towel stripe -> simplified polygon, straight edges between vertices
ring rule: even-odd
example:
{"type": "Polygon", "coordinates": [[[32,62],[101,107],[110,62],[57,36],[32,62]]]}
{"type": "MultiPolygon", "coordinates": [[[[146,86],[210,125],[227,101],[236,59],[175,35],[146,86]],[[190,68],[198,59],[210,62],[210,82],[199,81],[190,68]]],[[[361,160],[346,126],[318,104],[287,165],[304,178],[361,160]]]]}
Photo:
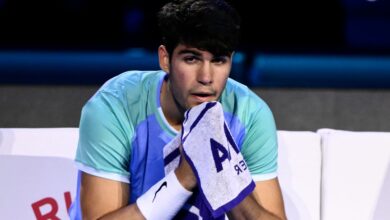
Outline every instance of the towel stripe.
{"type": "Polygon", "coordinates": [[[177,157],[180,155],[180,149],[178,148],[176,149],[167,155],[164,159],[164,164],[165,166],[169,164],[171,162],[177,157]]]}
{"type": "MultiPolygon", "coordinates": [[[[214,102],[209,102],[211,103],[207,103],[205,107],[202,111],[198,116],[192,125],[191,124],[190,130],[187,135],[186,137],[184,137],[182,142],[185,142],[186,139],[189,133],[191,133],[192,130],[197,124],[207,111],[208,110],[213,107],[218,103],[214,102]]],[[[188,119],[188,114],[187,117],[188,119]]]]}

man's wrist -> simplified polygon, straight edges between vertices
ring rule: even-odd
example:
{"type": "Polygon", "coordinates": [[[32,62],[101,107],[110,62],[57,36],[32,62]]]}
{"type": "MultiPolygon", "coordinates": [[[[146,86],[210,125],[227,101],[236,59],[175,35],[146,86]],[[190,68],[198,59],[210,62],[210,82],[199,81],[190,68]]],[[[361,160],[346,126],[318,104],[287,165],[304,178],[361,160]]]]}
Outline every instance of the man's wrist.
{"type": "Polygon", "coordinates": [[[192,175],[187,172],[183,169],[179,167],[174,171],[174,172],[179,182],[183,187],[189,191],[193,191],[197,184],[196,178],[192,173],[192,175]]]}
{"type": "Polygon", "coordinates": [[[185,158],[183,154],[179,165],[175,170],[174,172],[178,180],[183,187],[188,190],[191,191],[195,188],[197,184],[197,180],[195,175],[191,167],[188,162],[185,158]]]}
{"type": "Polygon", "coordinates": [[[181,185],[176,176],[173,172],[172,172],[155,184],[150,189],[137,199],[136,204],[140,212],[145,218],[149,220],[160,219],[172,219],[181,208],[187,200],[192,194],[192,192],[188,191],[181,185]]]}

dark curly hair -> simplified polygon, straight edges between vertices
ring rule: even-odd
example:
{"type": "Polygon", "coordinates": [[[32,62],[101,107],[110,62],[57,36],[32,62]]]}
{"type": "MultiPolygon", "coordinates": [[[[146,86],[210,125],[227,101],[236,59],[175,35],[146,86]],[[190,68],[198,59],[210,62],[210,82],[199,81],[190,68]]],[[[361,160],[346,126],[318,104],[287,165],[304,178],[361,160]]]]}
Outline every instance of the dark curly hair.
{"type": "Polygon", "coordinates": [[[174,48],[179,44],[183,44],[197,48],[202,50],[206,50],[215,55],[230,55],[238,45],[241,19],[237,11],[226,2],[222,0],[174,0],[162,7],[158,14],[158,23],[162,37],[162,42],[166,47],[171,57],[174,48]]]}

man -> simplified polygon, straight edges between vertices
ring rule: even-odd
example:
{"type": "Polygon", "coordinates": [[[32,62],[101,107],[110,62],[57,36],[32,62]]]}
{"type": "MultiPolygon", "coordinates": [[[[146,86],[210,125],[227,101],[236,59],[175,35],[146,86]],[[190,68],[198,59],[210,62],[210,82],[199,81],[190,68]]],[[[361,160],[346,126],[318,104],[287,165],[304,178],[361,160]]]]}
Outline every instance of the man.
{"type": "MultiPolygon", "coordinates": [[[[159,23],[164,43],[158,48],[159,63],[162,71],[130,71],[117,76],[105,83],[83,108],[80,123],[80,134],[76,162],[80,170],[78,194],[70,212],[71,218],[96,219],[214,219],[207,209],[199,203],[199,185],[194,171],[182,151],[179,155],[180,163],[173,172],[166,174],[164,170],[164,147],[180,135],[186,111],[205,102],[217,101],[222,104],[226,123],[245,160],[256,186],[254,190],[226,213],[229,219],[285,219],[284,206],[276,173],[277,150],[276,130],[272,114],[266,103],[243,85],[228,78],[231,69],[234,50],[238,40],[240,24],[240,19],[235,10],[222,0],[185,0],[170,2],[162,8],[158,15],[159,23]]],[[[216,219],[225,219],[224,215],[216,219]]]]}

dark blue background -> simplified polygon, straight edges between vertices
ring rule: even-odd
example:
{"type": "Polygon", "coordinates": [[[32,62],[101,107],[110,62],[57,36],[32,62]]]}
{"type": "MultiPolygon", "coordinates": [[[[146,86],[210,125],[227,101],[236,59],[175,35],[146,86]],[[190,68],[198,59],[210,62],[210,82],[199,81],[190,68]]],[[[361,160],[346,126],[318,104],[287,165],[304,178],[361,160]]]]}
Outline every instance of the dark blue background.
{"type": "MultiPolygon", "coordinates": [[[[229,1],[236,7],[243,19],[241,40],[233,68],[232,77],[251,86],[308,87],[390,87],[390,0],[318,0],[274,1],[229,1]]],[[[156,24],[156,14],[159,8],[168,1],[126,0],[108,1],[92,0],[0,0],[0,83],[13,83],[100,84],[109,78],[129,69],[158,69],[156,50],[160,42],[156,24]]]]}
{"type": "MultiPolygon", "coordinates": [[[[257,50],[293,52],[304,52],[385,53],[390,50],[390,6],[389,1],[381,0],[370,2],[366,0],[298,0],[296,1],[230,1],[238,10],[243,18],[242,37],[240,47],[244,50],[257,50]]],[[[159,38],[156,26],[155,14],[166,1],[128,0],[108,1],[94,0],[0,0],[0,48],[88,49],[103,49],[112,50],[133,47],[141,47],[154,49],[158,46],[159,38]]]]}

